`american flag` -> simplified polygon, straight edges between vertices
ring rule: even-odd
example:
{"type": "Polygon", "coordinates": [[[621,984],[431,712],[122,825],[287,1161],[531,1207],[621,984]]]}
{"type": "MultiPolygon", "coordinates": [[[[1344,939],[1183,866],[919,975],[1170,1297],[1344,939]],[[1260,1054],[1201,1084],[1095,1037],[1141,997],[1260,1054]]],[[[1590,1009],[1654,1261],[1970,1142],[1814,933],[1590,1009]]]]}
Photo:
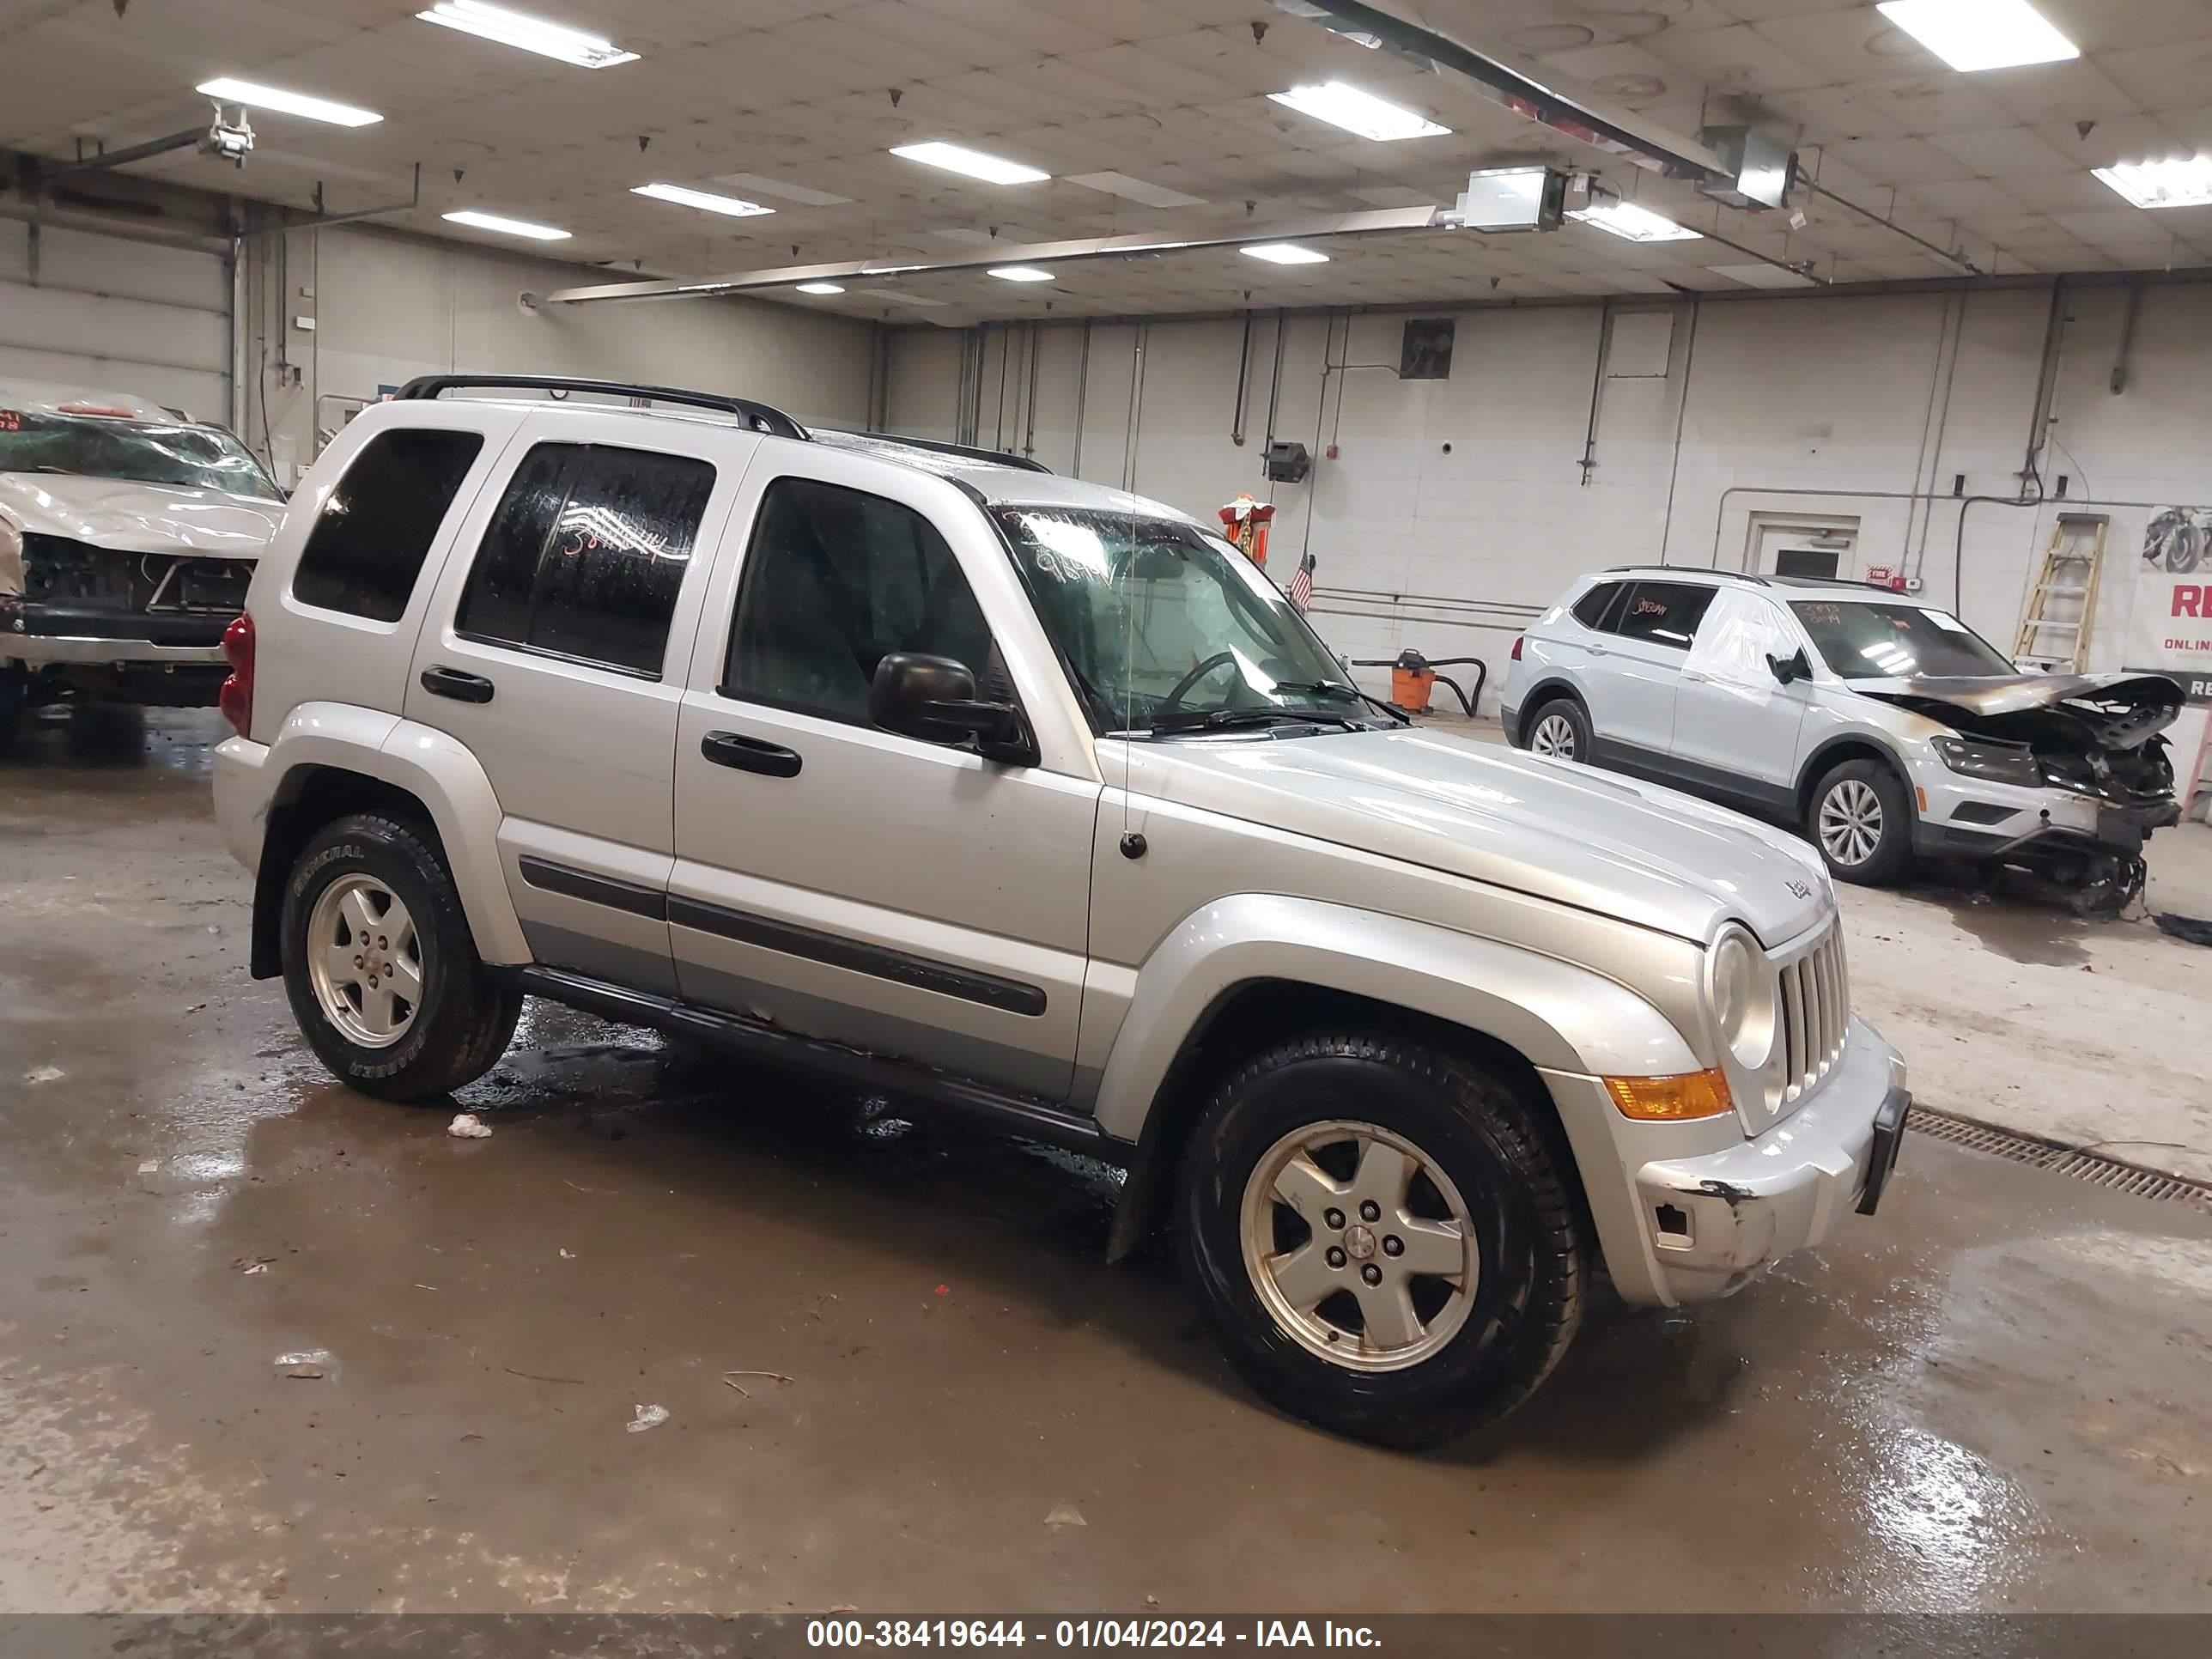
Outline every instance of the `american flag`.
{"type": "Polygon", "coordinates": [[[1288,589],[1288,598],[1294,608],[1303,612],[1310,609],[1313,591],[1313,580],[1316,561],[1316,556],[1308,550],[1304,555],[1293,575],[1288,589]]]}

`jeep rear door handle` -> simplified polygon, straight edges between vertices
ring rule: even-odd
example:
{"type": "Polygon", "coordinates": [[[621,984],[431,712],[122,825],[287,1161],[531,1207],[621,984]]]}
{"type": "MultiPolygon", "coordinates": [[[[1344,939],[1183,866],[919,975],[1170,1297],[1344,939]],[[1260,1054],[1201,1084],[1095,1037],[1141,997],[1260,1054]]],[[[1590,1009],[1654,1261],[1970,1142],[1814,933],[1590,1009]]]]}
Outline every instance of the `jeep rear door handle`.
{"type": "Polygon", "coordinates": [[[486,703],[492,700],[495,690],[490,679],[475,674],[434,665],[422,672],[420,681],[424,689],[431,694],[472,703],[486,703]]]}
{"type": "Polygon", "coordinates": [[[701,746],[702,756],[713,763],[773,777],[786,778],[799,775],[802,764],[801,756],[788,748],[728,732],[711,732],[703,738],[701,746]]]}

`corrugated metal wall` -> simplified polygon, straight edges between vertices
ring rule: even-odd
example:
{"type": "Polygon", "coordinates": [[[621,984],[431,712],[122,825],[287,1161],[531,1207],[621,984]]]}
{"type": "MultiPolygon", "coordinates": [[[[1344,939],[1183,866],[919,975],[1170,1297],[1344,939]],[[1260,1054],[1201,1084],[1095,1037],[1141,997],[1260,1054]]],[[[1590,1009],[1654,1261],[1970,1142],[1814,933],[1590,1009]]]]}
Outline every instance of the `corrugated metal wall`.
{"type": "Polygon", "coordinates": [[[0,378],[21,378],[133,392],[216,422],[229,421],[231,283],[224,259],[216,255],[46,226],[38,232],[34,269],[31,231],[24,222],[0,220],[0,378]]]}

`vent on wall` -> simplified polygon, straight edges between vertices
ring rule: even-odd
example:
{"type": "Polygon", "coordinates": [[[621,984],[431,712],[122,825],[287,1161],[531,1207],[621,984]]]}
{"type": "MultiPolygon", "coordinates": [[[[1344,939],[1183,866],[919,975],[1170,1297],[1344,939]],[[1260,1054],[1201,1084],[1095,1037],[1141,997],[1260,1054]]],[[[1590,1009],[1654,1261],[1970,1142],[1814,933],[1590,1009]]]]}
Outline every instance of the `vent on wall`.
{"type": "Polygon", "coordinates": [[[1455,331],[1454,319],[1414,319],[1405,321],[1399,374],[1401,380],[1444,380],[1449,378],[1455,331]]]}

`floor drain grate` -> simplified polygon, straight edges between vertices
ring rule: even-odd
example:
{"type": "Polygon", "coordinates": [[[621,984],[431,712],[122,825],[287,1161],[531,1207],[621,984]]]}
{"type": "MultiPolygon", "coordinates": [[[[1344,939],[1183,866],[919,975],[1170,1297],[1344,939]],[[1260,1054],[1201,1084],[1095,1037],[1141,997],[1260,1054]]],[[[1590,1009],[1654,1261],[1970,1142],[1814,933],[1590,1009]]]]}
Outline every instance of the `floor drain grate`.
{"type": "Polygon", "coordinates": [[[2068,1176],[2109,1189],[2153,1200],[2184,1202],[2212,1212],[2212,1182],[2173,1176],[1915,1105],[1910,1114],[1910,1128],[1914,1133],[2068,1176]]]}

